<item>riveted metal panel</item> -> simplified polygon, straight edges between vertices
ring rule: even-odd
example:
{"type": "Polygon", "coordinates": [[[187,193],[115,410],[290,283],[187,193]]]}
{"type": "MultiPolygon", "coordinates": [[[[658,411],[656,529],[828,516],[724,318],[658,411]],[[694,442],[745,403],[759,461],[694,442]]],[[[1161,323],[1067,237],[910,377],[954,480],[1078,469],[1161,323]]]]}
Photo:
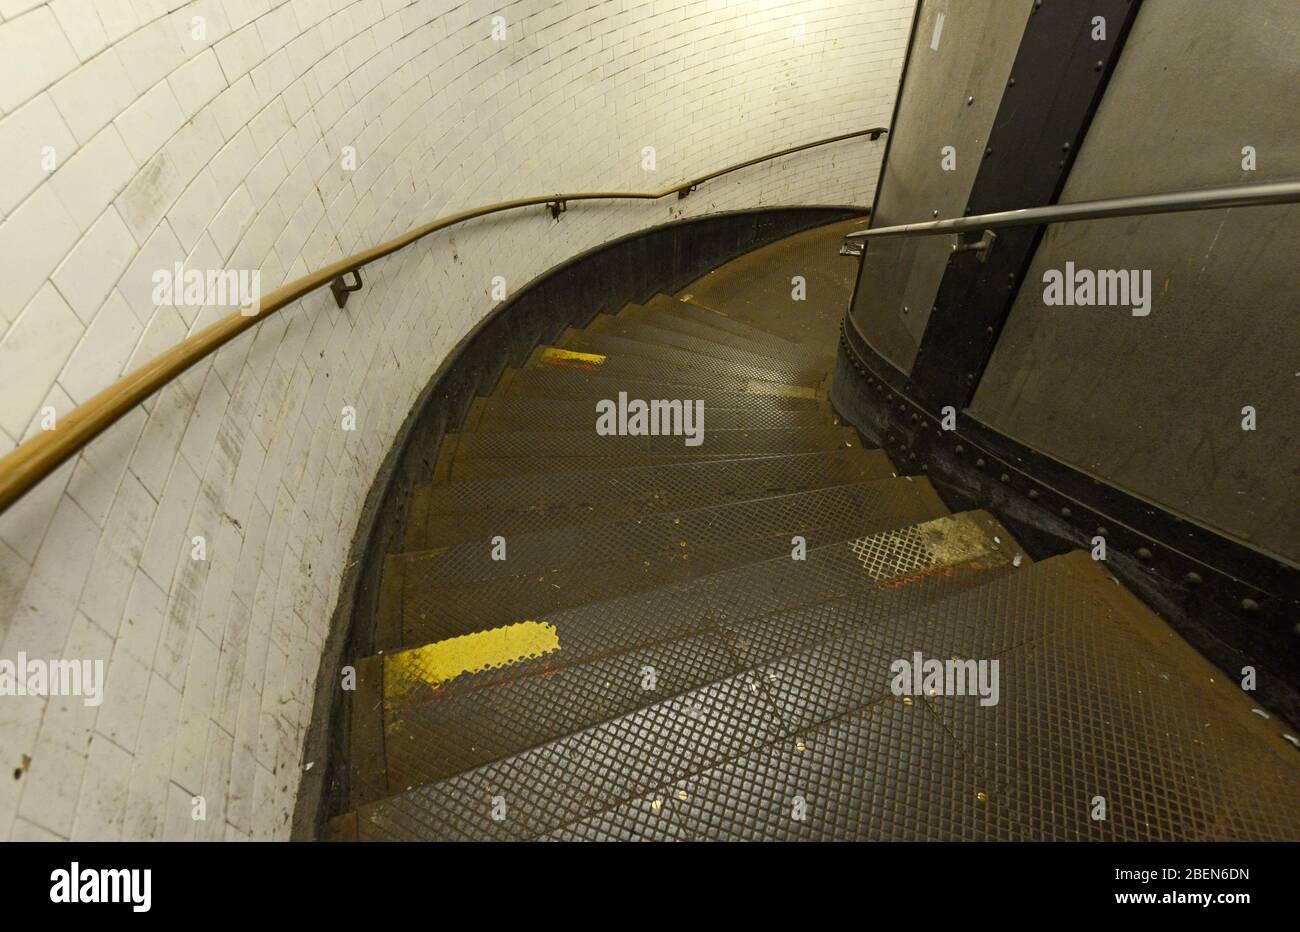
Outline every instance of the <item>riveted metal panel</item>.
{"type": "MultiPolygon", "coordinates": [[[[1300,562],[1300,499],[1296,494],[1296,457],[1300,436],[1295,403],[1296,360],[1300,357],[1300,329],[1295,324],[1296,257],[1300,252],[1300,206],[1273,206],[1082,222],[1048,227],[972,404],[972,414],[1004,434],[1174,512],[1296,564],[1300,562]],[[1136,317],[1127,307],[1045,306],[1043,276],[1050,269],[1064,270],[1068,260],[1078,269],[1148,270],[1151,283],[1150,314],[1136,317]],[[1243,406],[1257,411],[1258,430],[1242,431],[1243,406]]],[[[1300,174],[1300,136],[1295,117],[1300,21],[1290,0],[1237,4],[1202,2],[1144,4],[1062,195],[1063,202],[1296,177],[1300,174]],[[1243,171],[1243,146],[1256,149],[1257,170],[1243,171]]]]}
{"type": "MultiPolygon", "coordinates": [[[[875,227],[961,216],[967,205],[1032,5],[1032,0],[926,0],[920,13],[870,226],[875,227]],[[955,170],[945,170],[941,162],[944,146],[955,152],[955,170]]],[[[872,347],[903,372],[910,372],[949,258],[950,240],[945,237],[891,237],[871,242],[862,259],[851,316],[872,347]]]]}

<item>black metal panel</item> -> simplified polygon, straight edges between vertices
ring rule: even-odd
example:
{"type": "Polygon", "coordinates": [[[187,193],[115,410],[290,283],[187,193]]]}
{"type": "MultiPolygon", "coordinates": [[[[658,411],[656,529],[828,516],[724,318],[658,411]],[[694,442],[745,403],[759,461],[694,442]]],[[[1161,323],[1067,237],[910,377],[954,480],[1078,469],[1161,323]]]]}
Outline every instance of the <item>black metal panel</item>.
{"type": "Polygon", "coordinates": [[[910,397],[904,377],[858,337],[855,328],[845,325],[831,393],[832,403],[844,419],[858,428],[870,443],[879,443],[902,472],[926,475],[953,510],[982,506],[997,515],[1037,559],[1073,548],[1092,549],[1094,535],[1106,538],[1107,568],[1159,612],[1183,637],[1238,683],[1245,665],[1257,668],[1257,701],[1297,724],[1300,718],[1300,571],[1015,441],[966,414],[958,414],[956,431],[942,431],[939,419],[910,397]]]}
{"type": "MultiPolygon", "coordinates": [[[[1096,0],[1086,4],[1065,0],[1038,2],[1028,21],[966,209],[967,215],[1055,204],[1140,4],[1139,0],[1096,0]],[[1093,39],[1095,17],[1105,18],[1105,40],[1093,39]]],[[[911,373],[910,394],[936,413],[946,404],[960,410],[969,403],[1034,253],[1043,227],[1001,230],[985,262],[974,251],[953,254],[944,275],[911,373]]]]}

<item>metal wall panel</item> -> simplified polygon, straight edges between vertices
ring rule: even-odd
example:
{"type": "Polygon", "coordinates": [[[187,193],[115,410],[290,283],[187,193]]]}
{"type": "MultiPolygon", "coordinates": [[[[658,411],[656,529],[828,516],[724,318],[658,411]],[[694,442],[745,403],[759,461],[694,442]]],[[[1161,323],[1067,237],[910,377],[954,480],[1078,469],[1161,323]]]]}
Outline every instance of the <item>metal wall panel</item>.
{"type": "MultiPolygon", "coordinates": [[[[963,215],[1032,5],[1032,0],[924,0],[912,46],[871,226],[882,226],[963,215]],[[948,172],[941,167],[941,151],[946,145],[956,148],[956,169],[948,172]]],[[[875,350],[904,372],[910,371],[950,254],[950,237],[898,237],[872,241],[863,258],[851,314],[875,350]]]]}
{"type": "MultiPolygon", "coordinates": [[[[1300,207],[1277,206],[1095,221],[1048,227],[971,407],[971,414],[1003,433],[1159,505],[1290,560],[1300,562],[1296,395],[1300,329],[1296,324],[1300,207]],[[1048,307],[1043,302],[1043,271],[1064,268],[1067,260],[1084,269],[1150,269],[1152,289],[1150,316],[1140,317],[1121,307],[1048,307]],[[1249,404],[1258,412],[1258,430],[1243,432],[1241,408],[1249,404]]],[[[1210,0],[1145,0],[1061,198],[1061,202],[1300,177],[1300,134],[1295,115],[1300,99],[1300,20],[1294,0],[1267,0],[1239,5],[1210,0]],[[1257,171],[1242,170],[1242,147],[1256,148],[1257,171]]]]}

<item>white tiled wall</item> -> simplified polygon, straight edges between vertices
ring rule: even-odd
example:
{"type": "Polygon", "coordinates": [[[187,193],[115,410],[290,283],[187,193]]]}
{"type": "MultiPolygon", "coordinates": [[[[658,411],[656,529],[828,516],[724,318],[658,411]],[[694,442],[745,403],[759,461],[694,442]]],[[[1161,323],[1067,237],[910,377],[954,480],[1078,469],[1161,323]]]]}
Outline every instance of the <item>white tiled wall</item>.
{"type": "MultiPolygon", "coordinates": [[[[913,0],[416,0],[0,0],[0,455],[41,429],[42,408],[61,414],[230,309],[153,306],[151,274],[181,260],[190,268],[260,268],[263,291],[441,214],[490,201],[563,190],[654,189],[772,149],[889,121],[913,0]],[[656,171],[641,170],[644,146],[656,149],[656,171]],[[343,147],[356,147],[357,169],[341,168],[343,147]],[[505,17],[506,42],[491,38],[495,15],[505,17]]],[[[286,838],[319,659],[361,502],[411,403],[455,342],[490,309],[494,275],[513,289],[574,254],[615,237],[686,214],[774,204],[869,203],[883,142],[854,141],[788,158],[709,184],[684,201],[574,204],[557,224],[543,208],[464,224],[373,265],[344,312],[319,293],[259,325],[169,385],[0,517],[0,655],[105,659],[107,694],[97,709],[68,698],[0,697],[0,838],[286,838]],[[340,429],[343,406],[357,409],[356,432],[340,429]],[[207,820],[191,819],[191,799],[204,796],[207,820]],[[207,560],[191,559],[194,537],[206,538],[207,560]]]]}

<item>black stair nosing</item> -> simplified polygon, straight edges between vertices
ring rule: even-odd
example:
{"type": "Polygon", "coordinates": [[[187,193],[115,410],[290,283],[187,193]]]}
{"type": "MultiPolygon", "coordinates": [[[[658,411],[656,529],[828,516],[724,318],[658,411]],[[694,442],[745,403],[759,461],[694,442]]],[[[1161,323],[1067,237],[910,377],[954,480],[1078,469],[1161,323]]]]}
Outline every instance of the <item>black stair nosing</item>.
{"type": "MultiPolygon", "coordinates": [[[[680,551],[672,547],[628,559],[615,550],[603,551],[595,567],[589,560],[535,574],[532,566],[526,573],[487,579],[458,580],[449,585],[406,570],[419,559],[388,557],[384,564],[375,640],[377,648],[390,650],[513,623],[524,618],[645,590],[790,553],[793,533],[802,535],[810,548],[839,541],[854,541],[877,532],[898,529],[950,515],[927,481],[859,493],[844,515],[828,511],[826,506],[842,504],[849,496],[828,489],[782,497],[800,499],[778,523],[785,531],[743,535],[720,523],[707,546],[680,551]],[[813,495],[830,493],[833,501],[805,503],[813,495]]],[[[734,522],[736,517],[714,512],[703,517],[734,522]]],[[[672,521],[672,512],[651,518],[654,522],[672,521]]],[[[753,502],[726,507],[753,509],[753,502]]]]}
{"type": "Polygon", "coordinates": [[[645,322],[602,315],[605,318],[573,332],[621,339],[649,345],[661,346],[702,355],[708,358],[726,358],[734,362],[775,369],[800,371],[805,368],[817,371],[827,371],[834,362],[833,357],[823,357],[815,361],[787,354],[783,356],[761,353],[748,346],[741,346],[656,327],[645,322]]]}
{"type": "MultiPolygon", "coordinates": [[[[801,729],[792,729],[768,696],[768,684],[761,672],[773,662],[768,661],[634,710],[528,748],[505,758],[486,762],[450,777],[432,781],[358,807],[358,821],[363,830],[388,817],[416,819],[417,798],[471,799],[479,795],[473,790],[483,787],[517,801],[531,796],[554,807],[549,817],[535,810],[523,812],[528,823],[485,825],[486,809],[474,819],[494,837],[499,830],[516,839],[534,838],[657,791],[778,742],[798,739],[801,729]],[[579,752],[610,743],[622,745],[632,757],[645,750],[649,738],[668,738],[669,748],[687,757],[704,742],[691,740],[695,728],[719,703],[710,700],[720,694],[740,710],[734,721],[712,731],[730,741],[741,727],[764,740],[731,741],[735,753],[720,753],[675,772],[663,760],[673,754],[639,754],[641,773],[618,774],[618,765],[626,762],[616,755],[590,764],[590,771],[575,773],[575,768],[593,760],[594,754],[579,752]],[[537,781],[535,776],[562,761],[571,765],[564,773],[563,785],[537,781]],[[604,782],[611,794],[600,800],[590,791],[604,782]],[[555,818],[554,811],[569,810],[569,821],[555,818]],[[571,790],[575,784],[589,789],[575,798],[571,790]]],[[[860,633],[853,629],[830,639],[840,642],[860,633]]],[[[860,609],[861,598],[845,606],[851,616],[860,609]]],[[[430,806],[448,817],[448,802],[430,806]]],[[[824,648],[823,641],[798,653],[824,648]]],[[[922,606],[903,617],[908,618],[922,610],[922,606]]]]}
{"type": "Polygon", "coordinates": [[[673,397],[688,389],[693,397],[718,406],[787,409],[826,406],[825,398],[788,394],[784,395],[749,391],[731,391],[714,389],[709,386],[623,376],[613,373],[602,375],[594,372],[553,366],[536,368],[507,369],[490,397],[514,397],[524,393],[529,397],[573,398],[596,400],[616,398],[620,390],[626,390],[630,397],[649,399],[673,397]]]}
{"type": "MultiPolygon", "coordinates": [[[[437,490],[456,488],[451,485],[423,485],[416,488],[402,548],[406,552],[464,542],[497,534],[508,536],[548,527],[570,526],[690,507],[692,502],[735,502],[865,480],[893,477],[894,466],[882,451],[869,451],[857,447],[791,456],[759,457],[675,463],[618,470],[604,470],[606,480],[622,480],[599,488],[598,472],[568,471],[515,475],[502,485],[534,488],[536,497],[525,503],[499,499],[450,512],[433,510],[437,490]],[[576,487],[586,487],[585,496],[576,487]]],[[[500,480],[478,480],[482,483],[494,483],[500,480]]]]}
{"type": "Polygon", "coordinates": [[[806,380],[819,377],[827,371],[826,367],[764,357],[754,358],[752,354],[718,346],[716,352],[707,353],[699,350],[691,350],[614,335],[569,328],[563,332],[554,346],[559,349],[603,355],[613,360],[636,358],[697,368],[717,369],[723,371],[734,369],[751,378],[795,384],[806,384],[806,380]]]}
{"type": "Polygon", "coordinates": [[[728,345],[738,345],[758,354],[784,359],[794,358],[814,363],[833,362],[835,357],[829,350],[825,352],[785,340],[761,330],[751,328],[752,332],[744,335],[715,327],[708,323],[674,313],[671,309],[630,305],[613,316],[615,320],[652,328],[670,333],[678,333],[728,345]]]}

